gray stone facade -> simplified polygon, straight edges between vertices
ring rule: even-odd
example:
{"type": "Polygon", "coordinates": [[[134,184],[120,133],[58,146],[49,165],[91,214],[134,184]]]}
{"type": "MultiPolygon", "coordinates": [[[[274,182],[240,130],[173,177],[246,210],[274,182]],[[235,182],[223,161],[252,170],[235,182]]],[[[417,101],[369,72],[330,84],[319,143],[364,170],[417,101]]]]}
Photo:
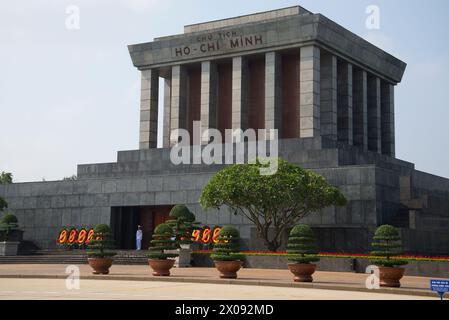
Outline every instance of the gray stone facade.
{"type": "MultiPolygon", "coordinates": [[[[311,224],[315,229],[323,251],[342,251],[363,252],[369,249],[370,237],[377,225],[388,223],[394,224],[402,229],[407,251],[425,254],[449,254],[449,209],[449,180],[417,171],[412,164],[373,152],[365,152],[356,147],[322,148],[322,138],[284,140],[280,141],[280,155],[287,160],[312,170],[326,177],[330,183],[339,187],[349,200],[348,206],[340,208],[329,208],[305,218],[303,222],[311,224]]],[[[55,248],[57,233],[62,226],[93,226],[99,223],[111,223],[111,207],[144,206],[154,206],[184,203],[188,205],[203,224],[210,225],[237,224],[248,248],[263,248],[252,225],[242,217],[231,214],[227,209],[203,211],[198,201],[202,189],[220,165],[172,165],[169,160],[170,149],[148,149],[119,152],[116,163],[78,165],[78,181],[67,181],[24,183],[0,186],[0,196],[5,197],[9,204],[9,212],[17,215],[24,230],[24,239],[32,241],[41,248],[55,248]]]]}
{"type": "Polygon", "coordinates": [[[331,184],[338,186],[349,200],[347,207],[329,208],[306,217],[303,222],[311,224],[316,231],[321,251],[365,252],[369,250],[371,235],[378,225],[389,223],[401,228],[407,253],[449,254],[449,180],[415,170],[413,164],[395,158],[394,115],[394,87],[401,79],[405,69],[404,63],[353,34],[320,14],[313,14],[299,6],[268,12],[185,27],[185,34],[159,38],[153,42],[128,46],[134,64],[142,73],[140,132],[140,150],[118,151],[117,162],[109,163],[78,165],[77,181],[21,183],[0,186],[0,195],[8,201],[9,211],[17,216],[24,231],[24,238],[43,249],[55,249],[57,233],[62,226],[93,226],[99,223],[111,223],[113,209],[119,207],[150,207],[187,204],[204,225],[234,224],[238,227],[247,248],[260,249],[262,245],[253,226],[241,216],[235,216],[225,208],[205,212],[197,200],[211,176],[224,165],[175,165],[170,162],[170,146],[178,142],[176,137],[169,137],[173,129],[188,127],[187,119],[191,116],[189,90],[189,65],[199,63],[200,79],[199,119],[204,129],[217,127],[219,77],[216,64],[223,59],[230,61],[232,85],[230,89],[230,129],[246,129],[248,125],[249,87],[249,73],[248,60],[255,55],[264,57],[265,91],[262,97],[265,128],[282,128],[282,53],[285,49],[299,57],[298,100],[293,103],[299,114],[295,137],[279,140],[279,157],[325,176],[331,184]],[[157,133],[157,115],[163,107],[163,149],[156,149],[157,133]],[[165,78],[164,102],[158,101],[158,77],[165,78]]]}

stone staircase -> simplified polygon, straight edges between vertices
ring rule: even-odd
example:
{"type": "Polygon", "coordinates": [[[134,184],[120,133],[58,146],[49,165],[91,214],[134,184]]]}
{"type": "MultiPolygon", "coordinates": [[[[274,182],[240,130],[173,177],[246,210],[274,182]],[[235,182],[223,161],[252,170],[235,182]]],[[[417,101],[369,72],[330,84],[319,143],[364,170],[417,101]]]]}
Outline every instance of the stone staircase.
{"type": "MultiPolygon", "coordinates": [[[[71,251],[37,251],[32,254],[13,256],[0,256],[0,264],[87,264],[87,255],[85,251],[77,250],[71,251]]],[[[147,252],[143,251],[139,252],[133,251],[117,251],[117,254],[114,258],[114,264],[125,265],[144,265],[148,264],[147,252]]]]}

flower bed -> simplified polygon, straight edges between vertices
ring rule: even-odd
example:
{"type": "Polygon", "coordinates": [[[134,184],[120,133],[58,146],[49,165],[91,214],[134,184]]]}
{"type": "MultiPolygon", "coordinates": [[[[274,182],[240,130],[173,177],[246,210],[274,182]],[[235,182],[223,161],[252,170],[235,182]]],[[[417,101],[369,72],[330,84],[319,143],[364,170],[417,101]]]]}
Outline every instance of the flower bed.
{"type": "MultiPolygon", "coordinates": [[[[410,261],[420,261],[449,262],[449,256],[429,256],[407,255],[401,255],[400,258],[410,261]]],[[[319,254],[319,257],[326,258],[337,258],[368,259],[373,257],[368,254],[359,254],[337,253],[332,253],[324,252],[319,254]]],[[[278,257],[286,257],[291,256],[285,252],[279,252],[257,251],[243,251],[243,253],[248,256],[255,256],[278,257]]],[[[208,255],[213,252],[210,250],[197,250],[192,252],[195,254],[203,254],[208,255]]]]}

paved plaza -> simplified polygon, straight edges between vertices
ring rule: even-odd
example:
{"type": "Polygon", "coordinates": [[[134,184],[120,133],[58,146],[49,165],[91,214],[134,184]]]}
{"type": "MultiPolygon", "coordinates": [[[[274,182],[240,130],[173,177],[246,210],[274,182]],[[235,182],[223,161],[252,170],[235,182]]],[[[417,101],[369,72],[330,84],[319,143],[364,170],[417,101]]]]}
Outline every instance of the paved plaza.
{"type": "Polygon", "coordinates": [[[436,299],[436,298],[390,294],[382,294],[362,292],[327,290],[319,289],[270,287],[243,285],[237,287],[227,284],[190,283],[157,281],[113,281],[91,280],[81,280],[80,290],[66,290],[64,279],[0,279],[0,299],[54,300],[63,299],[112,300],[222,300],[352,300],[407,300],[436,299]]]}
{"type": "Polygon", "coordinates": [[[109,276],[96,276],[91,273],[91,268],[87,265],[79,265],[81,281],[81,290],[65,290],[65,280],[70,275],[66,273],[66,265],[5,264],[0,266],[0,295],[1,299],[25,298],[29,299],[87,298],[112,299],[116,298],[133,299],[265,299],[384,299],[427,298],[436,299],[436,294],[429,291],[429,278],[421,277],[403,277],[401,289],[383,288],[379,290],[369,290],[365,288],[366,274],[326,272],[315,272],[313,283],[293,283],[291,273],[287,270],[255,269],[241,269],[236,280],[219,279],[216,268],[192,268],[172,269],[172,277],[152,277],[150,267],[143,265],[130,266],[122,265],[113,265],[109,276]],[[238,285],[238,290],[232,285],[238,285]],[[155,291],[151,288],[160,288],[155,291]]]}

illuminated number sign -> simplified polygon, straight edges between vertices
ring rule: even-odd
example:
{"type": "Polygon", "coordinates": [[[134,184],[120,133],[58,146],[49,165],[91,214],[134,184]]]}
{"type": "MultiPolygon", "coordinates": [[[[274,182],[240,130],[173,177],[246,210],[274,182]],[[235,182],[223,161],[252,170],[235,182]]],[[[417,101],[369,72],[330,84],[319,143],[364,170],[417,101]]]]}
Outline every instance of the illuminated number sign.
{"type": "Polygon", "coordinates": [[[215,229],[214,227],[213,233],[212,240],[214,243],[218,243],[219,242],[218,239],[218,235],[221,229],[221,227],[216,227],[215,229]]]}
{"type": "Polygon", "coordinates": [[[197,242],[204,243],[202,244],[217,243],[218,241],[218,234],[222,228],[217,226],[213,228],[213,229],[207,226],[204,227],[200,229],[194,229],[192,232],[192,238],[191,236],[192,241],[197,242]]]}
{"type": "Polygon", "coordinates": [[[59,242],[57,243],[61,245],[65,243],[66,243],[68,236],[68,231],[65,229],[64,229],[60,231],[57,242],[59,242]]]}
{"type": "Polygon", "coordinates": [[[92,239],[93,239],[94,229],[90,229],[88,233],[86,242],[84,243],[89,244],[92,239]]]}
{"type": "Polygon", "coordinates": [[[75,242],[77,233],[77,229],[75,228],[74,228],[70,230],[67,242],[69,244],[73,244],[75,242]]]}
{"type": "Polygon", "coordinates": [[[202,230],[200,229],[194,229],[192,233],[192,241],[197,242],[199,242],[201,235],[202,230]]]}
{"type": "Polygon", "coordinates": [[[86,242],[87,238],[87,230],[83,228],[83,229],[80,230],[78,234],[77,241],[78,244],[84,244],[86,242]]]}
{"type": "Polygon", "coordinates": [[[57,245],[71,245],[76,244],[81,245],[88,244],[93,238],[94,232],[94,228],[84,228],[78,229],[74,227],[70,228],[65,228],[60,231],[57,238],[57,245]]]}

